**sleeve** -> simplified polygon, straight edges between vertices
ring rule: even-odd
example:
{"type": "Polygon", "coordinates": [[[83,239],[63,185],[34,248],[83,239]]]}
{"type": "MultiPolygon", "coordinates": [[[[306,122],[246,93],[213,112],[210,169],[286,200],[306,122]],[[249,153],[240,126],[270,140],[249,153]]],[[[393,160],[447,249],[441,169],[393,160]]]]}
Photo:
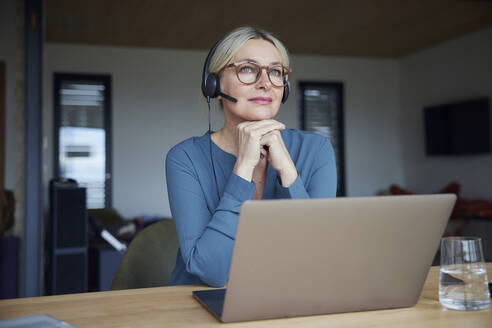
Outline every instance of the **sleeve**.
{"type": "MultiPolygon", "coordinates": [[[[333,147],[332,146],[328,139],[324,138],[322,143],[318,149],[316,149],[317,155],[314,161],[312,172],[307,180],[309,183],[305,186],[300,174],[298,176],[296,180],[287,188],[283,187],[279,178],[276,182],[276,193],[278,198],[289,199],[321,198],[336,197],[337,185],[337,175],[336,164],[333,147]]],[[[299,163],[296,165],[298,172],[301,171],[299,166],[304,163],[299,163]]]]}
{"type": "Polygon", "coordinates": [[[240,207],[244,201],[253,198],[255,184],[247,181],[232,173],[227,181],[223,195],[216,209],[210,209],[207,205],[204,192],[208,188],[202,188],[196,172],[189,157],[183,149],[171,149],[166,158],[166,173],[169,201],[178,236],[181,253],[186,267],[186,271],[199,277],[202,281],[211,286],[218,287],[225,285],[229,272],[240,207]]]}

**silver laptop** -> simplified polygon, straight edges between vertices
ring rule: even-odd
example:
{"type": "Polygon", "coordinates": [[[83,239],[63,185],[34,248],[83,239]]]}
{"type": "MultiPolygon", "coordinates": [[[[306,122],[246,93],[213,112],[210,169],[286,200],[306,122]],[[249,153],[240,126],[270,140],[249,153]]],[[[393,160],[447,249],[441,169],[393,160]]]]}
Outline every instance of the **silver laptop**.
{"type": "Polygon", "coordinates": [[[394,308],[409,307],[416,304],[456,199],[454,194],[439,195],[395,196],[294,200],[269,200],[245,202],[241,208],[227,288],[192,292],[194,296],[221,321],[230,322],[394,308]]]}

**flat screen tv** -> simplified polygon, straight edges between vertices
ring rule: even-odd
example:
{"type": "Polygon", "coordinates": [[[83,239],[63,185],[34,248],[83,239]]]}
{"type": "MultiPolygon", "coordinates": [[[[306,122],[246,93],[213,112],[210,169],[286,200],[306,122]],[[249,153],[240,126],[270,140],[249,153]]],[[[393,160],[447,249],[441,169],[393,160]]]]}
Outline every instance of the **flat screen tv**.
{"type": "Polygon", "coordinates": [[[464,155],[471,154],[490,153],[491,149],[490,118],[489,98],[480,98],[477,99],[454,103],[428,107],[424,108],[425,138],[427,155],[464,155]]]}

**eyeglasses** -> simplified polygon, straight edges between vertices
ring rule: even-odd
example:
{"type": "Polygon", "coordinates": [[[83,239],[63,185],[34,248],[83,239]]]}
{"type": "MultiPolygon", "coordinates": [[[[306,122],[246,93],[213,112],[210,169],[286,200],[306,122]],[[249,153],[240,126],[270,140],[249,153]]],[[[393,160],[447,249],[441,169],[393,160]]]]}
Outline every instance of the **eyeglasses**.
{"type": "Polygon", "coordinates": [[[265,69],[267,73],[268,77],[270,81],[273,85],[278,87],[282,87],[288,84],[289,80],[289,76],[292,71],[280,64],[276,64],[268,66],[263,66],[251,61],[242,61],[229,64],[224,69],[230,68],[234,68],[239,81],[245,84],[253,84],[257,82],[260,78],[263,69],[265,69]]]}

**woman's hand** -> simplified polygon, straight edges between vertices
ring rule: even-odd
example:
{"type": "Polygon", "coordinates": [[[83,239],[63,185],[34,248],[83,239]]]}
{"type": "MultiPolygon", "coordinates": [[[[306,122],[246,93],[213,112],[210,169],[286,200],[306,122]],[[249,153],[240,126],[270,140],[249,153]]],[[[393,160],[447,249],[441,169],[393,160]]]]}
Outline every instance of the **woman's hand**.
{"type": "Polygon", "coordinates": [[[251,181],[254,169],[258,164],[260,160],[263,156],[268,156],[267,158],[271,165],[278,173],[284,187],[290,186],[296,179],[298,175],[295,167],[281,136],[280,131],[285,129],[285,125],[275,120],[262,120],[264,121],[245,122],[238,124],[237,129],[237,140],[236,140],[238,152],[237,159],[233,172],[246,180],[251,181]]]}
{"type": "Polygon", "coordinates": [[[246,180],[251,181],[254,169],[260,159],[261,154],[265,155],[267,151],[263,149],[263,145],[269,146],[261,143],[262,138],[269,133],[276,131],[280,134],[279,130],[285,129],[285,125],[275,120],[263,120],[261,121],[251,121],[243,122],[237,125],[236,146],[237,144],[237,158],[235,166],[233,170],[234,173],[246,180]]]}
{"type": "Polygon", "coordinates": [[[280,177],[283,187],[288,187],[296,180],[298,175],[297,170],[284,143],[281,135],[279,130],[274,130],[269,132],[262,137],[260,141],[261,146],[266,146],[268,149],[268,160],[272,166],[278,173],[280,177]]]}

